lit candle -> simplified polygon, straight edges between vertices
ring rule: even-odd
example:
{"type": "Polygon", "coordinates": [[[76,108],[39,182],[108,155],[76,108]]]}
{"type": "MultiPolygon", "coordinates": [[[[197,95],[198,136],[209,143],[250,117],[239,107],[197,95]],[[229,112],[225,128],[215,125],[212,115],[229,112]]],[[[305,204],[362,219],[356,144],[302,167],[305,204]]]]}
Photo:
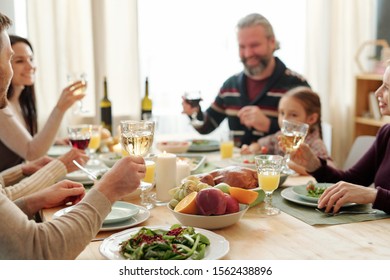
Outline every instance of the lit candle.
{"type": "Polygon", "coordinates": [[[164,152],[164,153],[157,155],[156,160],[155,181],[156,179],[156,194],[158,202],[168,202],[171,198],[168,191],[176,186],[176,155],[164,152]]]}
{"type": "Polygon", "coordinates": [[[179,160],[178,160],[176,164],[176,186],[180,186],[181,184],[182,179],[186,178],[187,177],[191,174],[190,166],[187,161],[179,160]]]}

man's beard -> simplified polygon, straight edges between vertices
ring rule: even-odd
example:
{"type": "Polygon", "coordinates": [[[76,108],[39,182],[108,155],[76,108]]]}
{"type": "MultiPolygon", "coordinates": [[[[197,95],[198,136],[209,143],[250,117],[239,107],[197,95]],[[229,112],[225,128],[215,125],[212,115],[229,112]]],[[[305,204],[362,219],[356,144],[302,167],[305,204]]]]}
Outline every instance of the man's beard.
{"type": "Polygon", "coordinates": [[[6,103],[7,97],[6,99],[7,92],[9,85],[9,83],[6,83],[6,78],[2,75],[0,73],[0,109],[4,109],[2,108],[6,107],[7,101],[6,103]]]}
{"type": "Polygon", "coordinates": [[[246,59],[241,59],[241,60],[244,66],[244,72],[249,76],[256,76],[262,74],[264,70],[268,65],[270,61],[270,58],[256,56],[256,57],[259,62],[260,63],[256,66],[248,66],[246,63],[246,59]]]}

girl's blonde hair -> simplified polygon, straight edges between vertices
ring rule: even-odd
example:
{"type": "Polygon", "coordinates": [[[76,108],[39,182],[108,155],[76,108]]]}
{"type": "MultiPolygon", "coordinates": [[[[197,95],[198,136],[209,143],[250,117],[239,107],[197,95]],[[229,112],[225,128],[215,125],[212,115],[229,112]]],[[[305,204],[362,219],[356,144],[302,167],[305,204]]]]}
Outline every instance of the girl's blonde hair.
{"type": "Polygon", "coordinates": [[[318,115],[317,122],[311,125],[308,132],[311,132],[318,128],[321,139],[322,139],[321,112],[321,103],[319,95],[313,91],[310,87],[300,86],[291,89],[286,92],[284,96],[293,98],[297,100],[303,107],[307,115],[311,115],[315,113],[318,115]]]}

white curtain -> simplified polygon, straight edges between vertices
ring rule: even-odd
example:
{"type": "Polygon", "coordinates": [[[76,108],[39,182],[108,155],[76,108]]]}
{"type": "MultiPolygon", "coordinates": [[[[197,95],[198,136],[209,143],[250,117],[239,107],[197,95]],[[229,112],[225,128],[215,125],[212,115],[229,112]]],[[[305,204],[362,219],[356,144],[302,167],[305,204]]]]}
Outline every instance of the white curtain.
{"type": "Polygon", "coordinates": [[[137,0],[117,0],[113,1],[103,0],[27,0],[28,10],[28,16],[29,38],[33,44],[38,71],[36,87],[38,100],[39,119],[40,125],[46,120],[51,110],[55,105],[62,90],[67,84],[66,77],[68,72],[86,72],[88,81],[87,95],[84,104],[89,112],[82,115],[74,115],[71,109],[67,114],[60,134],[65,134],[64,127],[71,122],[99,122],[99,103],[103,93],[103,76],[107,77],[108,83],[109,97],[112,102],[112,107],[115,126],[119,118],[137,118],[140,110],[140,96],[138,52],[137,0]]]}
{"type": "Polygon", "coordinates": [[[353,123],[355,87],[355,75],[359,73],[355,60],[355,55],[358,48],[364,41],[375,39],[375,0],[319,0],[313,1],[307,0],[307,48],[306,76],[313,88],[321,95],[323,120],[329,121],[333,128],[332,155],[338,166],[342,166],[353,140],[353,123]]]}

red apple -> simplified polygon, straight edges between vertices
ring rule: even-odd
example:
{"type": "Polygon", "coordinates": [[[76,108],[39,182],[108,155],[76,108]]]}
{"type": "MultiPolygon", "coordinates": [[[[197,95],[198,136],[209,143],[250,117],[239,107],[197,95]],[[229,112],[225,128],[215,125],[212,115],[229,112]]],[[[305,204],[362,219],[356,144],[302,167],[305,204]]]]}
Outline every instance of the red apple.
{"type": "Polygon", "coordinates": [[[198,192],[196,199],[196,203],[200,214],[208,216],[213,215],[221,215],[225,213],[226,209],[226,202],[225,195],[220,189],[216,188],[206,188],[198,192]]]}
{"type": "Polygon", "coordinates": [[[233,197],[227,194],[225,194],[226,205],[226,209],[225,214],[227,214],[239,212],[239,202],[233,197]]]}

